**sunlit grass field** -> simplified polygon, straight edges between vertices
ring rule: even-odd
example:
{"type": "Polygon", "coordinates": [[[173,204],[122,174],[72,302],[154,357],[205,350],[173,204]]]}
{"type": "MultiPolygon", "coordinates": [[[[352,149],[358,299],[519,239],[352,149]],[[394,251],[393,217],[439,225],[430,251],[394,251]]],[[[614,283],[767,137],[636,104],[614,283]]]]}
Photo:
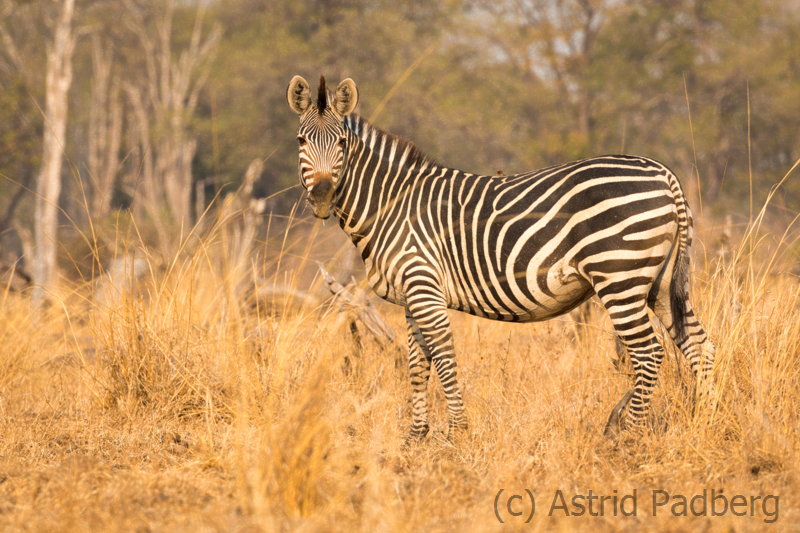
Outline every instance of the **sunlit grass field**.
{"type": "Polygon", "coordinates": [[[360,348],[346,325],[327,309],[312,259],[339,229],[294,221],[297,233],[274,230],[255,246],[258,260],[233,261],[225,221],[219,221],[171,258],[157,257],[132,238],[118,238],[115,253],[133,252],[147,268],[140,280],[120,279],[115,288],[99,271],[94,282],[65,281],[48,308],[33,314],[29,297],[4,289],[0,295],[0,523],[5,530],[58,531],[391,531],[620,530],[735,531],[800,529],[800,472],[798,465],[800,386],[800,283],[791,270],[794,232],[771,234],[752,223],[722,255],[711,246],[695,245],[693,297],[695,307],[718,348],[716,365],[717,405],[694,405],[694,376],[669,341],[647,431],[615,443],[602,436],[607,414],[633,382],[626,365],[615,365],[615,344],[605,312],[590,301],[590,312],[536,324],[510,325],[452,313],[462,390],[471,428],[462,439],[447,441],[444,396],[435,376],[429,389],[432,435],[416,446],[402,447],[410,422],[410,391],[405,364],[405,325],[401,309],[374,301],[400,341],[385,349],[364,334],[360,348]],[[252,298],[251,285],[302,291],[311,296],[273,301],[252,298]],[[636,492],[635,517],[632,497],[620,506],[614,502],[636,492]]]}

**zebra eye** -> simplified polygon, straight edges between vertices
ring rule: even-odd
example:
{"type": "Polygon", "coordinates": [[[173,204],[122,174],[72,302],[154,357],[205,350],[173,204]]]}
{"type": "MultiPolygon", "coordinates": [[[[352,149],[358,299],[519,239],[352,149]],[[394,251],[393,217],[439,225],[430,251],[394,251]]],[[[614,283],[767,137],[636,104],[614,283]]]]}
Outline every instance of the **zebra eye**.
{"type": "Polygon", "coordinates": [[[301,146],[305,145],[307,141],[306,140],[304,137],[300,136],[298,136],[297,139],[298,142],[300,146],[301,146]]]}
{"type": "Polygon", "coordinates": [[[344,147],[346,143],[346,138],[343,137],[339,139],[338,144],[340,147],[344,147]]]}

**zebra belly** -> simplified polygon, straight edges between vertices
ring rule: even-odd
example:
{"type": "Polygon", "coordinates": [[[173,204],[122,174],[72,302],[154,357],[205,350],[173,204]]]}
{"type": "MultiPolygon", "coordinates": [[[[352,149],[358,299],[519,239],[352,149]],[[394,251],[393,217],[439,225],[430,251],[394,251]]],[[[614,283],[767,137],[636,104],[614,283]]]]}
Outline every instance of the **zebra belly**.
{"type": "MultiPolygon", "coordinates": [[[[530,322],[546,320],[567,313],[591,297],[594,293],[591,283],[566,261],[562,259],[547,271],[548,291],[544,292],[536,284],[536,280],[527,280],[526,284],[536,300],[533,305],[520,305],[519,301],[512,293],[507,283],[490,287],[486,286],[479,288],[469,284],[460,286],[451,279],[447,279],[444,287],[449,308],[465,312],[473,315],[501,321],[530,322]]],[[[516,274],[518,278],[525,280],[526,272],[516,274]]]]}
{"type": "Polygon", "coordinates": [[[547,271],[546,281],[548,292],[543,292],[534,280],[529,280],[528,286],[538,305],[530,307],[525,321],[537,321],[546,320],[567,313],[591,297],[594,293],[591,283],[576,270],[566,259],[561,259],[547,271]]]}

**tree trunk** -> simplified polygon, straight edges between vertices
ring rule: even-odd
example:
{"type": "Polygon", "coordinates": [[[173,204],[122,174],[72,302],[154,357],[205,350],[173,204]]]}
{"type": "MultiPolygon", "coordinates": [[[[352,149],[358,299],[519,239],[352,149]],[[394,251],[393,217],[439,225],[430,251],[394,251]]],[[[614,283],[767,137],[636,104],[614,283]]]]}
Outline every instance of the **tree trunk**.
{"type": "Polygon", "coordinates": [[[93,186],[92,216],[100,218],[108,212],[113,191],[114,178],[119,164],[118,153],[121,141],[122,119],[122,107],[119,96],[119,83],[117,77],[112,75],[113,48],[111,44],[104,46],[99,35],[95,34],[92,38],[92,50],[93,76],[88,143],[89,147],[88,162],[93,186]]]}
{"type": "Polygon", "coordinates": [[[59,15],[56,23],[53,40],[47,47],[45,122],[42,165],[37,184],[37,195],[35,203],[35,223],[34,232],[35,250],[33,270],[34,281],[37,285],[33,294],[33,303],[35,307],[42,303],[48,291],[52,289],[56,273],[58,201],[61,190],[61,172],[68,101],[67,96],[72,80],[72,70],[71,59],[75,41],[70,27],[74,8],[74,0],[63,0],[60,5],[59,15]]]}

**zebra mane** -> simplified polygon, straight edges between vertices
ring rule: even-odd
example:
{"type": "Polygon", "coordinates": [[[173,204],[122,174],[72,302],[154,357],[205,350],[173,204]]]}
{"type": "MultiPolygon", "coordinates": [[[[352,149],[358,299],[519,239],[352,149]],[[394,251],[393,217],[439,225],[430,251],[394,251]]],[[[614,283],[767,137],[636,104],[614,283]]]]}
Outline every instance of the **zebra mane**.
{"type": "Polygon", "coordinates": [[[326,83],[326,81],[323,75],[320,75],[319,88],[318,86],[317,102],[316,104],[318,112],[320,115],[324,114],[327,106],[328,98],[326,83]]]}
{"type": "Polygon", "coordinates": [[[419,166],[426,163],[429,166],[439,166],[436,160],[429,156],[421,149],[411,141],[403,137],[391,133],[375,125],[370,123],[363,117],[354,113],[345,118],[345,122],[351,130],[365,141],[373,131],[379,141],[375,143],[379,145],[381,138],[386,138],[387,143],[396,142],[397,144],[396,153],[400,154],[408,149],[408,155],[406,160],[407,164],[413,164],[419,166]]]}

